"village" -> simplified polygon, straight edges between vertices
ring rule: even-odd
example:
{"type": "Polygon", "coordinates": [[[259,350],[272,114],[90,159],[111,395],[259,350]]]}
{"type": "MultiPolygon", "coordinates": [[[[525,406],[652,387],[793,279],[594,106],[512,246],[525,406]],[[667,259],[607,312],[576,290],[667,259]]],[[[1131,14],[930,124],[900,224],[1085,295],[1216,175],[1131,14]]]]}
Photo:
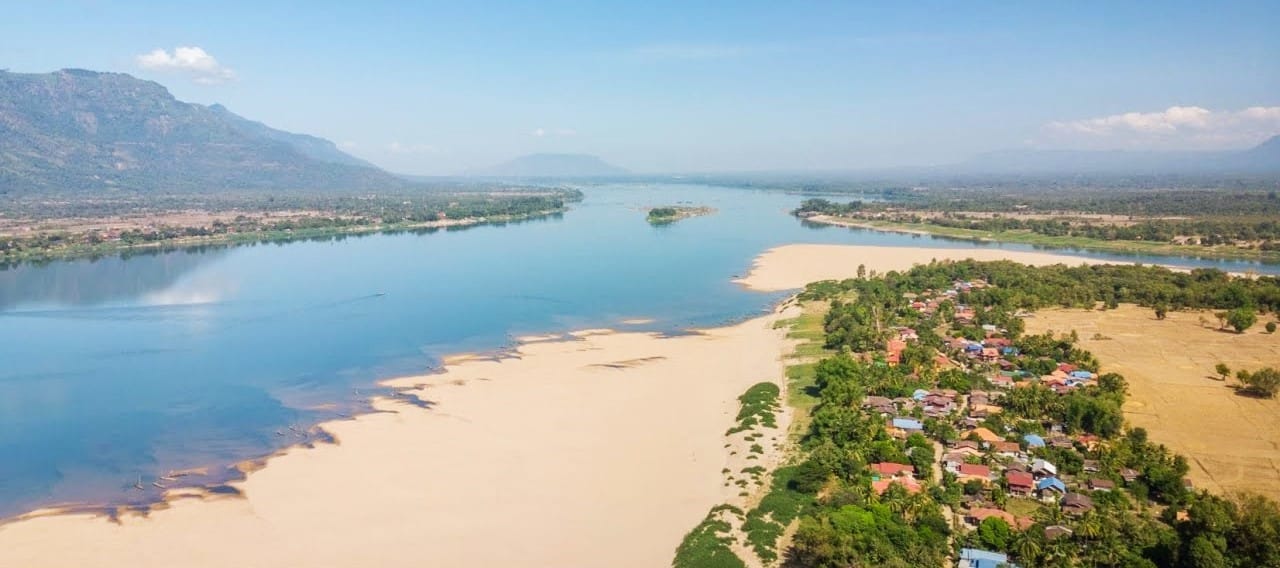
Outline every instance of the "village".
{"type": "MultiPolygon", "coordinates": [[[[980,324],[975,308],[955,301],[964,293],[989,287],[984,280],[955,281],[950,289],[904,294],[904,301],[925,320],[945,312],[942,320],[953,332],[981,330],[981,337],[970,339],[959,333],[945,340],[926,367],[955,370],[985,378],[985,389],[969,388],[966,393],[954,388],[915,389],[909,396],[890,397],[868,394],[860,404],[863,411],[883,419],[888,435],[905,443],[907,456],[923,448],[918,437],[928,437],[935,449],[930,471],[921,471],[911,463],[871,462],[872,490],[878,496],[895,489],[914,495],[929,490],[929,481],[938,485],[935,491],[960,494],[958,511],[943,505],[955,533],[972,535],[966,542],[1005,544],[1010,533],[1037,530],[1045,543],[1073,537],[1082,521],[1090,532],[1096,502],[1138,482],[1143,472],[1118,464],[1106,450],[1108,442],[1096,434],[1078,431],[1059,421],[1018,418],[1002,421],[1010,395],[1020,390],[1043,389],[1063,397],[1079,389],[1098,388],[1098,374],[1071,362],[1035,358],[1036,367],[1052,369],[1041,375],[1027,369],[1021,351],[1007,329],[991,324],[980,324]]],[[[881,353],[862,353],[863,359],[894,368],[904,364],[905,352],[918,344],[921,333],[911,327],[895,326],[881,353]]],[[[983,549],[977,544],[958,549],[959,568],[1014,566],[1005,552],[983,549]]],[[[1020,312],[1015,317],[1032,317],[1030,313],[1020,312]]],[[[1190,489],[1190,482],[1183,479],[1184,488],[1190,489]]],[[[908,377],[919,378],[913,369],[908,377]]]]}

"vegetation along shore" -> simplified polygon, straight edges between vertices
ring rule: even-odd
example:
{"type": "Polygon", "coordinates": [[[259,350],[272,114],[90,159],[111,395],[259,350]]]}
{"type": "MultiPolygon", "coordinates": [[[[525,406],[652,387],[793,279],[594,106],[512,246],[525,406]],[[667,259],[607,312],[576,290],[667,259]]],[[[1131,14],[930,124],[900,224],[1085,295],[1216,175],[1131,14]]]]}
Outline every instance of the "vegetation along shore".
{"type": "Polygon", "coordinates": [[[573,190],[544,190],[373,195],[298,196],[232,195],[215,197],[182,195],[142,199],[106,198],[86,204],[83,199],[60,200],[49,196],[8,202],[0,213],[0,267],[64,258],[93,257],[132,251],[207,245],[275,242],[381,232],[450,228],[537,218],[565,212],[567,204],[581,199],[581,193],[573,190]]]}

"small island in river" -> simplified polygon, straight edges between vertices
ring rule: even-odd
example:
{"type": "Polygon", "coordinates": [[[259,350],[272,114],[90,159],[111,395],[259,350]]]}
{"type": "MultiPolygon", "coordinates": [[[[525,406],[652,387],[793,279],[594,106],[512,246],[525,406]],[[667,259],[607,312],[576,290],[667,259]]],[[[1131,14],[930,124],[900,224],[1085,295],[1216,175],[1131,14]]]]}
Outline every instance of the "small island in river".
{"type": "Polygon", "coordinates": [[[715,213],[715,209],[703,206],[660,206],[649,209],[647,216],[647,221],[653,225],[667,225],[683,219],[715,213]]]}

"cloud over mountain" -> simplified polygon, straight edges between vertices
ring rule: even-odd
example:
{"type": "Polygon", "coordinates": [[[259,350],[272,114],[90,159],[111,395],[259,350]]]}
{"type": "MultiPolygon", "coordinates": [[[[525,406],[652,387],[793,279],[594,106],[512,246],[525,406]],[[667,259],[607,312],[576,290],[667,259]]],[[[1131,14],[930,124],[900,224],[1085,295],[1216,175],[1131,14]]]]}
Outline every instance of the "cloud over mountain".
{"type": "Polygon", "coordinates": [[[170,51],[160,48],[136,57],[136,62],[141,68],[154,71],[180,73],[190,76],[194,82],[201,84],[218,84],[233,80],[236,76],[233,70],[219,63],[217,59],[200,47],[192,46],[179,46],[170,51]]]}

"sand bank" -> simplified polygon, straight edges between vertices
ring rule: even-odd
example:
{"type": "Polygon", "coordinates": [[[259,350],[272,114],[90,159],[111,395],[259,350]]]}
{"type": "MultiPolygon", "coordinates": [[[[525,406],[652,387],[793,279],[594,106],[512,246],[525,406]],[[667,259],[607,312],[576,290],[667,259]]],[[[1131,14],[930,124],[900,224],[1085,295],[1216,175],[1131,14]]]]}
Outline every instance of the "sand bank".
{"type": "Polygon", "coordinates": [[[100,517],[67,514],[24,519],[0,526],[0,566],[81,567],[372,566],[667,566],[684,533],[697,524],[712,506],[734,497],[741,489],[725,483],[722,470],[734,464],[725,437],[738,409],[736,398],[753,383],[782,380],[783,331],[772,329],[777,314],[701,334],[664,338],[651,334],[588,331],[569,341],[523,344],[509,358],[459,358],[443,373],[388,381],[433,403],[427,410],[401,401],[376,400],[378,412],[324,425],[340,443],[288,451],[235,485],[244,496],[178,500],[146,517],[128,514],[117,524],[100,517]]]}
{"type": "Polygon", "coordinates": [[[1099,262],[1084,258],[1057,254],[984,248],[915,248],[849,245],[793,244],[773,248],[758,256],[747,276],[736,281],[751,289],[762,291],[776,291],[801,288],[811,282],[830,279],[843,279],[855,276],[858,265],[864,265],[868,271],[886,272],[893,270],[902,271],[918,264],[926,264],[933,260],[955,260],[972,259],[981,261],[1008,260],[1035,266],[1058,264],[1076,265],[1099,262]]]}

